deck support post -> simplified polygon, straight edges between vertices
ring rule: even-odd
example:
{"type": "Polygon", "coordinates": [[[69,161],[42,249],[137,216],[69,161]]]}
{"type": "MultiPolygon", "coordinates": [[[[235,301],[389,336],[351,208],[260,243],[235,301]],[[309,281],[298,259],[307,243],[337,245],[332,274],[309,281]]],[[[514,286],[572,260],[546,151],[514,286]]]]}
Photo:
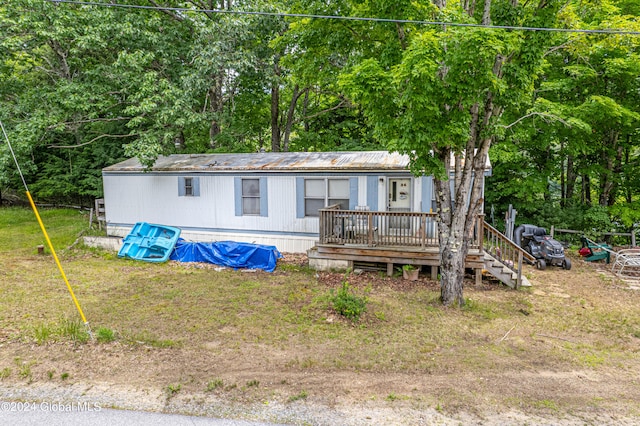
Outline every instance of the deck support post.
{"type": "Polygon", "coordinates": [[[520,289],[522,285],[522,274],[523,256],[522,252],[519,252],[518,255],[517,276],[515,287],[516,291],[520,289]]]}
{"type": "Polygon", "coordinates": [[[391,277],[392,275],[393,277],[393,263],[387,263],[387,276],[391,277]]]}
{"type": "Polygon", "coordinates": [[[431,268],[431,280],[435,281],[437,280],[438,270],[438,266],[431,265],[433,266],[429,267],[431,268]]]}
{"type": "Polygon", "coordinates": [[[480,286],[482,283],[482,269],[475,269],[475,284],[476,286],[480,286]]]}

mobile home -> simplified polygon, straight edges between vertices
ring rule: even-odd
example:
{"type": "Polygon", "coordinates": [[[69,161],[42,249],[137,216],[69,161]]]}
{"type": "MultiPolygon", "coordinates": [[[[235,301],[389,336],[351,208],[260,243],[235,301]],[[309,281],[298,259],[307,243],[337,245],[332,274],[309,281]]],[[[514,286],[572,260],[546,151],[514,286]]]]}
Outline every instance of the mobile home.
{"type": "Polygon", "coordinates": [[[111,236],[125,236],[136,222],[142,221],[173,226],[181,229],[183,238],[193,241],[219,241],[226,240],[273,245],[283,252],[304,253],[318,242],[320,209],[337,205],[339,209],[378,212],[425,212],[436,211],[432,176],[415,177],[409,172],[409,156],[383,151],[365,152],[302,152],[235,154],[177,154],[158,158],[153,167],[147,169],[135,158],[102,169],[107,233],[111,236]]]}

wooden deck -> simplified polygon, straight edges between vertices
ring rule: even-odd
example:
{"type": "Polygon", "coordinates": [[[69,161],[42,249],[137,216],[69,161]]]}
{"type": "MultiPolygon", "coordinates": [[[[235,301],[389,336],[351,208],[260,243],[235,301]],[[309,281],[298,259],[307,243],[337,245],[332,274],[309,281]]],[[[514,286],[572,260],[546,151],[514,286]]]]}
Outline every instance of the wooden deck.
{"type": "MultiPolygon", "coordinates": [[[[348,211],[330,208],[320,210],[320,229],[319,240],[314,250],[310,251],[310,259],[319,259],[349,262],[351,268],[354,263],[385,264],[387,275],[393,274],[395,267],[402,265],[429,266],[432,279],[436,279],[440,262],[436,214],[417,212],[374,212],[363,210],[348,211]]],[[[503,267],[517,275],[516,282],[521,282],[521,274],[523,259],[533,260],[532,256],[516,246],[499,232],[484,222],[484,216],[479,214],[471,237],[470,246],[465,263],[466,267],[475,271],[476,284],[482,280],[482,271],[488,269],[497,276],[503,267]],[[496,270],[494,261],[501,267],[496,270]]],[[[512,280],[504,277],[503,282],[512,280]]]]}

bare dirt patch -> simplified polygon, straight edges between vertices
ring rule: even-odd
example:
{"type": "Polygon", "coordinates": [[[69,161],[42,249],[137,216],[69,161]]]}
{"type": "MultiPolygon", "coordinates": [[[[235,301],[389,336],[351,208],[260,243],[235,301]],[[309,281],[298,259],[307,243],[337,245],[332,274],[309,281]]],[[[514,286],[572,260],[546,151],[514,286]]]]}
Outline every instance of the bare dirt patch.
{"type": "MultiPolygon", "coordinates": [[[[574,269],[525,270],[534,287],[517,292],[488,281],[479,286],[466,282],[467,308],[445,309],[437,302],[438,284],[422,275],[415,283],[373,272],[358,274],[304,272],[306,257],[287,254],[273,274],[218,271],[211,265],[174,265],[147,267],[128,262],[118,268],[118,281],[105,279],[91,291],[80,283],[80,291],[99,324],[118,324],[119,337],[113,342],[76,343],[63,339],[50,339],[39,345],[23,326],[26,316],[48,322],[53,316],[28,309],[1,312],[3,327],[0,336],[0,395],[3,399],[86,400],[114,407],[261,420],[290,424],[336,425],[385,424],[640,424],[640,326],[638,310],[639,294],[630,283],[614,278],[605,266],[574,259],[574,269]],[[240,279],[223,307],[206,298],[206,306],[198,306],[198,299],[183,293],[179,279],[201,270],[207,280],[240,279]],[[333,312],[321,296],[339,287],[346,278],[356,293],[369,299],[368,310],[360,322],[349,322],[333,312]],[[259,309],[276,309],[262,304],[265,297],[281,298],[292,310],[283,317],[272,311],[274,324],[263,323],[264,334],[252,327],[250,321],[259,309]],[[148,315],[139,317],[128,303],[132,298],[148,315]],[[145,275],[128,287],[124,281],[137,274],[145,275]],[[203,314],[208,308],[215,312],[215,319],[203,314]],[[126,298],[112,300],[127,291],[126,298]]],[[[91,258],[70,258],[72,271],[91,258]]],[[[6,267],[3,278],[17,279],[18,270],[6,267]]]]}

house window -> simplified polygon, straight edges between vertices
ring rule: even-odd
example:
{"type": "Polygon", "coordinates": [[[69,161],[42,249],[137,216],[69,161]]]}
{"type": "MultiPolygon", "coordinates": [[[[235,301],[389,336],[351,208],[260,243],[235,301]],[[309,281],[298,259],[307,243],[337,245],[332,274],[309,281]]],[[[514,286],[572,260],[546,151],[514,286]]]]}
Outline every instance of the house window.
{"type": "Polygon", "coordinates": [[[233,181],[234,189],[234,202],[235,216],[253,216],[268,217],[268,177],[250,178],[234,177],[233,181]]]}
{"type": "Polygon", "coordinates": [[[319,216],[319,210],[327,206],[338,204],[340,209],[349,210],[349,200],[350,190],[349,179],[304,179],[304,196],[305,216],[319,216]]]}
{"type": "Polygon", "coordinates": [[[179,177],[179,196],[194,197],[199,196],[199,177],[179,177]]]}
{"type": "Polygon", "coordinates": [[[193,178],[189,177],[187,177],[184,179],[185,191],[185,196],[192,196],[194,195],[193,190],[193,178]]]}
{"type": "Polygon", "coordinates": [[[260,183],[259,179],[242,179],[242,215],[260,215],[260,183]]]}

